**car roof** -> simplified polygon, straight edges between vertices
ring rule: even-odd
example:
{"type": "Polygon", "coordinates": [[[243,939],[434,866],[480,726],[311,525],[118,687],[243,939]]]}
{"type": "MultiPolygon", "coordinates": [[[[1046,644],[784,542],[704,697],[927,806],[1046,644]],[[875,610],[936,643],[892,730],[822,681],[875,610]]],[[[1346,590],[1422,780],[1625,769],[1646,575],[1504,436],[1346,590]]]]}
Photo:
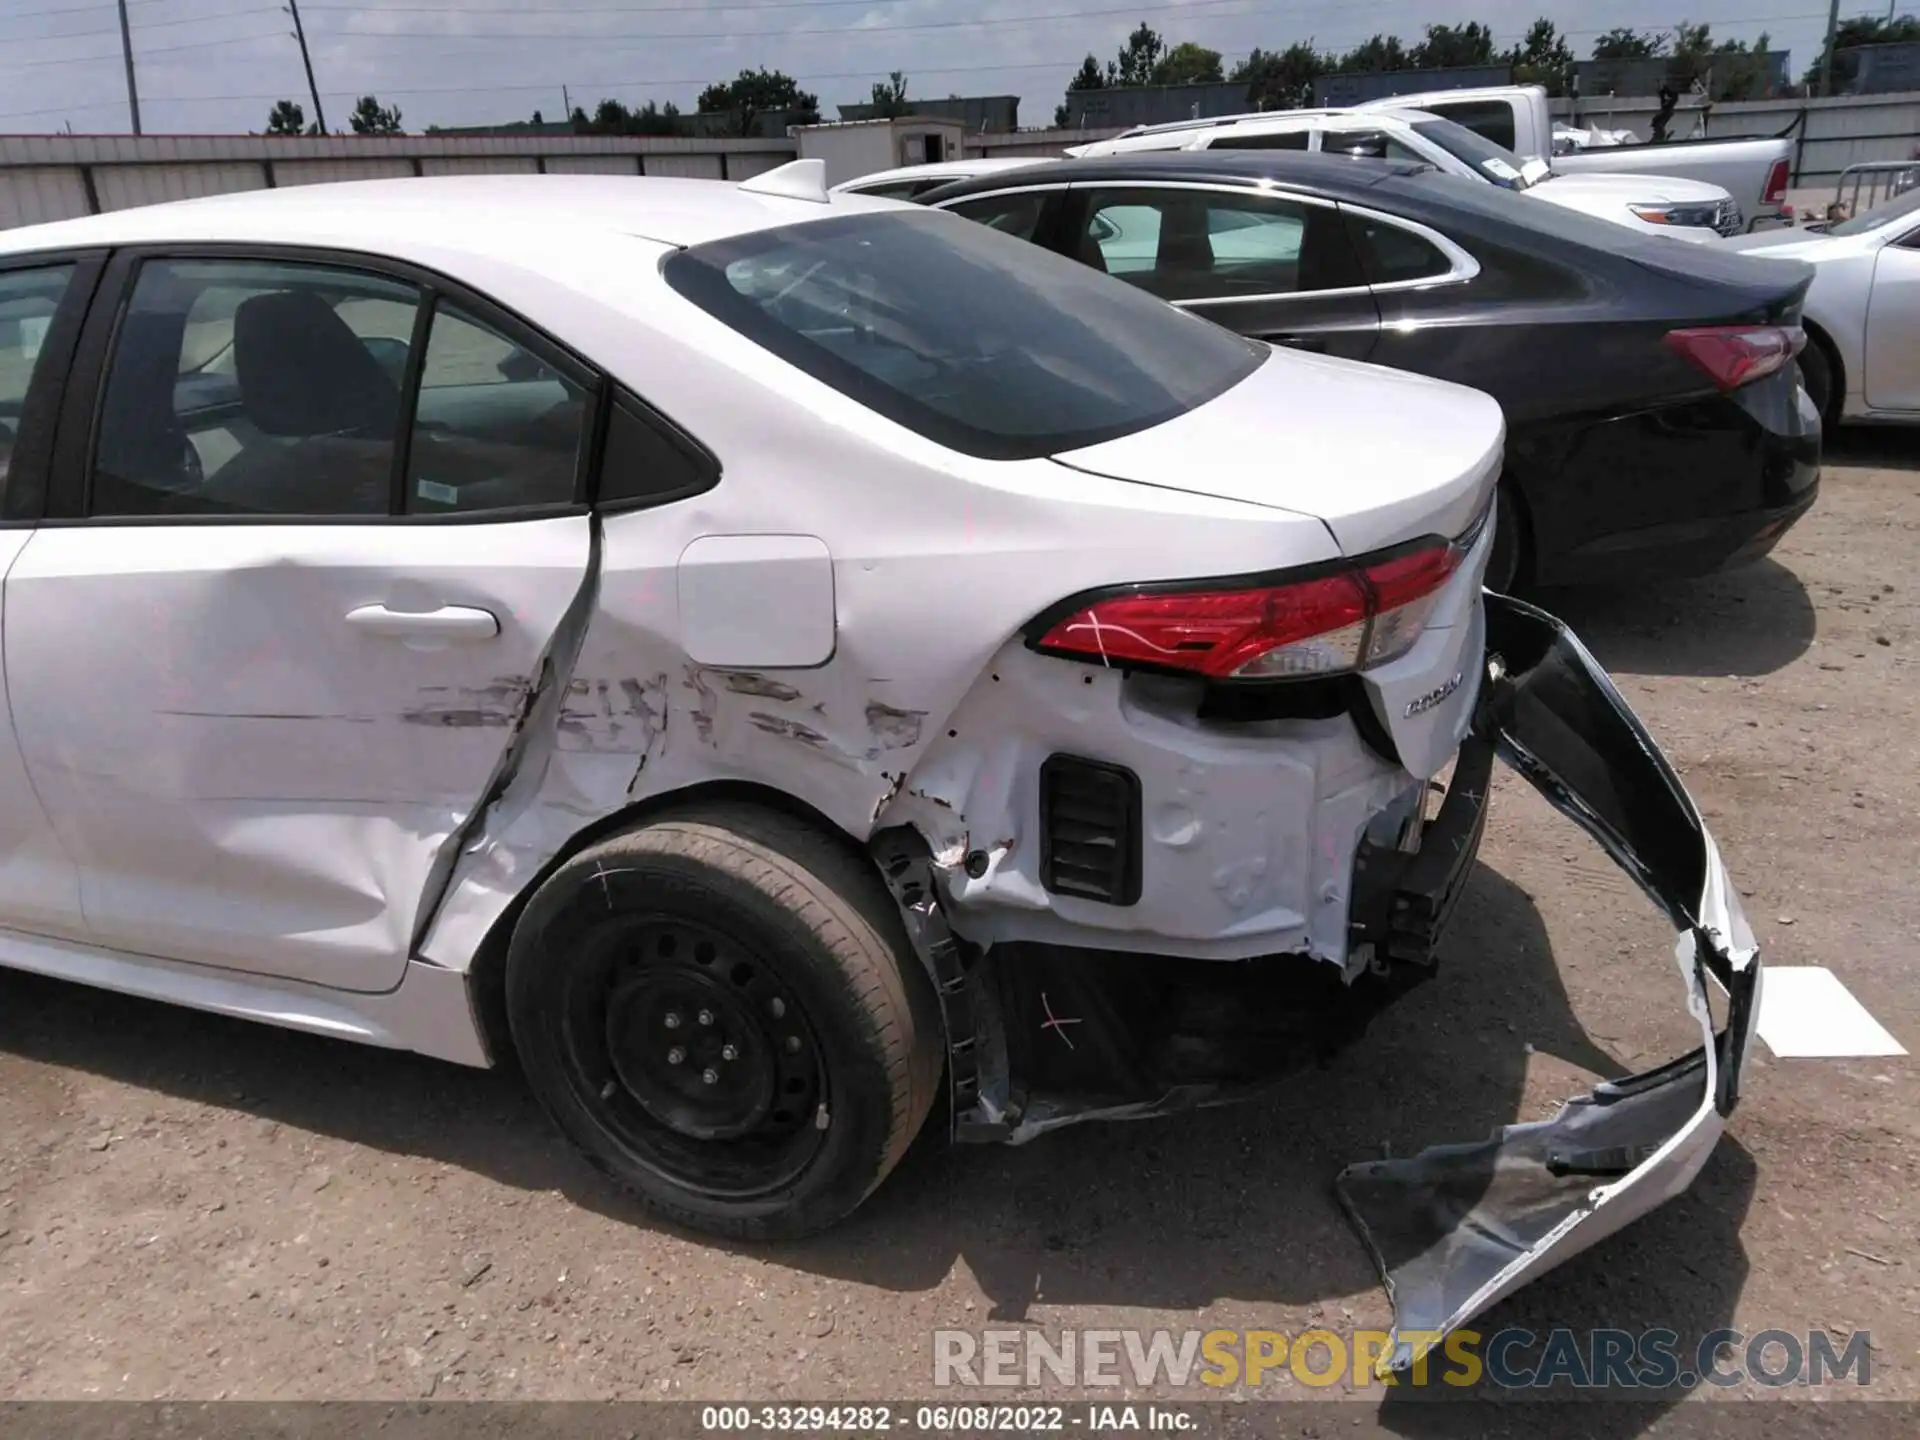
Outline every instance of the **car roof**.
{"type": "MultiPolygon", "coordinates": [[[[1384,160],[1281,150],[1143,150],[1063,160],[1033,179],[1049,185],[1106,181],[1167,182],[1212,182],[1300,189],[1333,198],[1361,199],[1373,188],[1394,178],[1423,174],[1433,168],[1422,162],[1384,160]]],[[[1004,174],[956,183],[919,197],[922,203],[939,204],[968,194],[1006,188],[1013,177],[1004,174]]]]}
{"type": "Polygon", "coordinates": [[[834,195],[826,202],[753,191],[719,181],[643,176],[583,175],[483,175],[369,180],[285,187],[156,204],[0,232],[0,254],[58,247],[111,246],[175,241],[316,244],[363,248],[375,254],[426,245],[476,256],[525,254],[531,232],[561,239],[573,233],[636,237],[675,246],[688,246],[840,213],[906,208],[901,203],[856,195],[834,195]]]}

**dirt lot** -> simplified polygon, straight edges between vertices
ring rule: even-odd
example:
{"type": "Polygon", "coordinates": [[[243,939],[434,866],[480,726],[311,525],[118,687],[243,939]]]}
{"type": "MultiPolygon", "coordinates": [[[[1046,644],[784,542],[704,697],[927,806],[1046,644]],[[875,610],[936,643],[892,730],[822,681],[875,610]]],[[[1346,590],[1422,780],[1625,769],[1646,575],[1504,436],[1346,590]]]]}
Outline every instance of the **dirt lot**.
{"type": "MultiPolygon", "coordinates": [[[[1135,1126],[1072,1130],[1019,1151],[918,1149],[864,1211],[837,1233],[795,1248],[721,1247],[649,1226],[555,1141],[517,1080],[210,1018],[22,976],[0,974],[0,1396],[47,1397],[905,1397],[931,1394],[932,1330],[992,1324],[1201,1328],[1385,1327],[1389,1305],[1328,1184],[1347,1160],[1481,1135],[1518,1114],[1538,1117],[1598,1075],[1646,1067],[1693,1045],[1662,923],[1597,850],[1516,782],[1503,779],[1482,863],[1436,981],[1387,1016],[1358,1048],[1272,1103],[1135,1126]]],[[[1835,447],[1821,503],[1770,562],[1734,575],[1651,593],[1551,597],[1614,672],[1705,807],[1771,964],[1826,964],[1904,1044],[1920,1045],[1914,833],[1920,820],[1920,722],[1912,705],[1920,656],[1920,435],[1855,438],[1835,447]]],[[[1875,1394],[1920,1399],[1920,1137],[1913,1061],[1778,1061],[1762,1049],[1729,1135],[1692,1192],[1502,1305],[1481,1328],[1576,1326],[1873,1331],[1875,1394]]]]}

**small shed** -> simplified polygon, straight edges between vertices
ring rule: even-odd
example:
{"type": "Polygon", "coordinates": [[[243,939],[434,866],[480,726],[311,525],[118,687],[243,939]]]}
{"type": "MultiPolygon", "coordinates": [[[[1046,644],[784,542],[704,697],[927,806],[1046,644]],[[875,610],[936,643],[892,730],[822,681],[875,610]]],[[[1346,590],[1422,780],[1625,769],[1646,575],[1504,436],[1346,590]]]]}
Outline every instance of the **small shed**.
{"type": "Polygon", "coordinates": [[[831,186],[883,170],[962,158],[966,128],[963,119],[937,116],[909,116],[896,118],[830,123],[790,127],[789,136],[795,141],[799,159],[821,158],[825,163],[827,185],[831,186]]]}

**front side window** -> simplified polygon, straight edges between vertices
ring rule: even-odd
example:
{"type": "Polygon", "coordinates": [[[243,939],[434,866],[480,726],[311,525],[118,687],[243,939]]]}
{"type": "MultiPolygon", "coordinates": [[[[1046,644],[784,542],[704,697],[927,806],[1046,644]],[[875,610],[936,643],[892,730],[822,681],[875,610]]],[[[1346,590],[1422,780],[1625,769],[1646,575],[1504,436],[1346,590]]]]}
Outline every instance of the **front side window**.
{"type": "Polygon", "coordinates": [[[403,386],[420,295],[412,286],[360,272],[314,265],[242,260],[167,260],[143,264],[117,331],[95,450],[89,514],[118,517],[177,515],[384,515],[390,513],[395,449],[401,427],[403,386]]]}
{"type": "Polygon", "coordinates": [[[1166,300],[1181,301],[1289,294],[1358,284],[1336,211],[1267,195],[1206,190],[1141,188],[1094,192],[1087,221],[1087,241],[1106,271],[1166,300]]]}
{"type": "Polygon", "coordinates": [[[1208,321],[1184,314],[1060,256],[940,212],[895,213],[815,220],[693,247],[668,260],[664,277],[679,294],[719,321],[869,409],[947,447],[987,459],[1023,459],[1079,448],[1157,425],[1200,406],[1252,374],[1266,352],[1208,321]]]}
{"type": "Polygon", "coordinates": [[[943,207],[970,220],[1021,240],[1032,240],[1037,230],[1047,197],[1046,192],[1030,192],[995,195],[962,201],[943,207]]]}
{"type": "Polygon", "coordinates": [[[27,395],[37,371],[51,324],[74,273],[73,265],[57,265],[0,273],[0,497],[4,497],[12,457],[22,422],[27,395]]]}

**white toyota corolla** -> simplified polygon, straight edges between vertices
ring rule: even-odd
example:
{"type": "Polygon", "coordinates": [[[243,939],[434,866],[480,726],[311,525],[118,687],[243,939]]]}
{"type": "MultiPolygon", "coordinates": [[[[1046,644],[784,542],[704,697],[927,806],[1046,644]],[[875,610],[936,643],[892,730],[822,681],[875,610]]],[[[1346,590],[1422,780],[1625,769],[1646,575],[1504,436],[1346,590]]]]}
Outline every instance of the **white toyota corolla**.
{"type": "Polygon", "coordinates": [[[1670,918],[1701,1050],[1484,1142],[1349,1169],[1342,1192],[1392,1279],[1408,1360],[1449,1327],[1690,1183],[1730,1113],[1757,1003],[1757,952],[1698,811],[1602,672],[1551,616],[1481,590],[1504,428],[1494,401],[1451,384],[1257,345],[1066,259],[946,214],[823,191],[816,161],[742,184],[579,177],[438,179],[321,186],[160,206],[0,235],[5,720],[0,746],[0,964],[478,1066],[512,1048],[554,1120],[589,1158],[667,1216],[728,1235],[796,1235],[842,1218],[885,1177],[942,1095],[957,1136],[1018,1142],[1078,1118],[1142,1115],[1239,1094],[1310,1063],[1422,978],[1477,850],[1496,751],[1598,839],[1670,918]]]}

